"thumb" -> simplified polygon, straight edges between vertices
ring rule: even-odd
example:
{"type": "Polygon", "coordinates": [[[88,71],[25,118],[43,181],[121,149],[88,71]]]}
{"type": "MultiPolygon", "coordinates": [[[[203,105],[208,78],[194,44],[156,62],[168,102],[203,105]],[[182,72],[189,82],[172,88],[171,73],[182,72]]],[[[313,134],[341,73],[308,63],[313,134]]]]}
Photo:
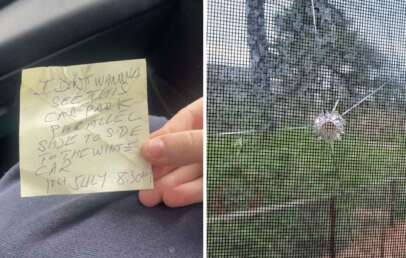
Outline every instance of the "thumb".
{"type": "Polygon", "coordinates": [[[142,153],[145,159],[146,159],[154,165],[185,165],[193,163],[202,162],[203,158],[203,135],[202,130],[191,130],[169,134],[164,135],[150,139],[142,146],[142,153]]]}

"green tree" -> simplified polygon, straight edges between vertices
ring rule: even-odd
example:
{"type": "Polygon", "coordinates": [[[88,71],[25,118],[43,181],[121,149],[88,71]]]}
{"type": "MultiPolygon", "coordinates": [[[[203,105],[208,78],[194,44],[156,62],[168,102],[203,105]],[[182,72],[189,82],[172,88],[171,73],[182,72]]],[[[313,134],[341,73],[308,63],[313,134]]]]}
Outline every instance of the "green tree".
{"type": "Polygon", "coordinates": [[[371,87],[376,87],[371,75],[375,71],[380,68],[380,57],[376,50],[367,44],[359,37],[358,33],[350,28],[350,22],[345,16],[344,12],[326,0],[311,0],[295,0],[289,8],[275,17],[276,36],[270,47],[273,74],[280,82],[277,99],[284,100],[292,96],[305,96],[309,98],[319,96],[319,104],[332,107],[338,96],[345,100],[347,106],[355,103],[371,87]]]}

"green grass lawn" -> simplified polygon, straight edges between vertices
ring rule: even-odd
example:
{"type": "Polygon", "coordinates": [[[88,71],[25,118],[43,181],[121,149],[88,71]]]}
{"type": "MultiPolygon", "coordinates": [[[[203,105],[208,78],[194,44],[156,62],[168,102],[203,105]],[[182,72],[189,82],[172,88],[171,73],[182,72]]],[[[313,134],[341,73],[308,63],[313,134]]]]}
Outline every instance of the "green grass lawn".
{"type": "Polygon", "coordinates": [[[406,147],[403,140],[398,136],[396,142],[385,142],[371,141],[354,134],[348,134],[340,141],[334,144],[333,154],[329,144],[316,139],[310,129],[282,130],[254,134],[240,135],[208,136],[208,165],[209,197],[220,200],[224,195],[224,200],[232,202],[235,198],[239,207],[234,207],[229,209],[239,210],[249,208],[251,198],[263,204],[279,204],[294,200],[321,197],[329,194],[334,191],[343,192],[356,191],[361,186],[381,182],[389,177],[397,177],[406,176],[405,162],[406,152],[406,147]]]}

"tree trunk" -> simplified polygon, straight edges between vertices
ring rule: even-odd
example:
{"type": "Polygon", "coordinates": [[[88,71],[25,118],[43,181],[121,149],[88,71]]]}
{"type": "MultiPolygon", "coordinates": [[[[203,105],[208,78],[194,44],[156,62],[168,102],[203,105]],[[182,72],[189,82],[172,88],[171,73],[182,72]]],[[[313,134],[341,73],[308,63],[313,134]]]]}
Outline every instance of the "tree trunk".
{"type": "Polygon", "coordinates": [[[246,0],[246,5],[248,41],[248,45],[250,53],[250,66],[254,87],[264,90],[268,89],[270,95],[271,85],[271,74],[269,58],[269,49],[266,34],[266,30],[264,12],[264,0],[246,0]]]}

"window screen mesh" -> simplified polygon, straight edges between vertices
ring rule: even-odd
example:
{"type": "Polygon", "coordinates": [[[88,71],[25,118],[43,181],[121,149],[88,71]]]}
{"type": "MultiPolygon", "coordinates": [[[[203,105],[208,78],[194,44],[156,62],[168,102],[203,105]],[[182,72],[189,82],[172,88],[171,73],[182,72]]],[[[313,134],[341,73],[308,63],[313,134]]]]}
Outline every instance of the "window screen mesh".
{"type": "Polygon", "coordinates": [[[406,257],[406,69],[406,5],[405,1],[309,0],[237,0],[231,1],[209,0],[207,17],[208,141],[208,257],[406,257]]]}

